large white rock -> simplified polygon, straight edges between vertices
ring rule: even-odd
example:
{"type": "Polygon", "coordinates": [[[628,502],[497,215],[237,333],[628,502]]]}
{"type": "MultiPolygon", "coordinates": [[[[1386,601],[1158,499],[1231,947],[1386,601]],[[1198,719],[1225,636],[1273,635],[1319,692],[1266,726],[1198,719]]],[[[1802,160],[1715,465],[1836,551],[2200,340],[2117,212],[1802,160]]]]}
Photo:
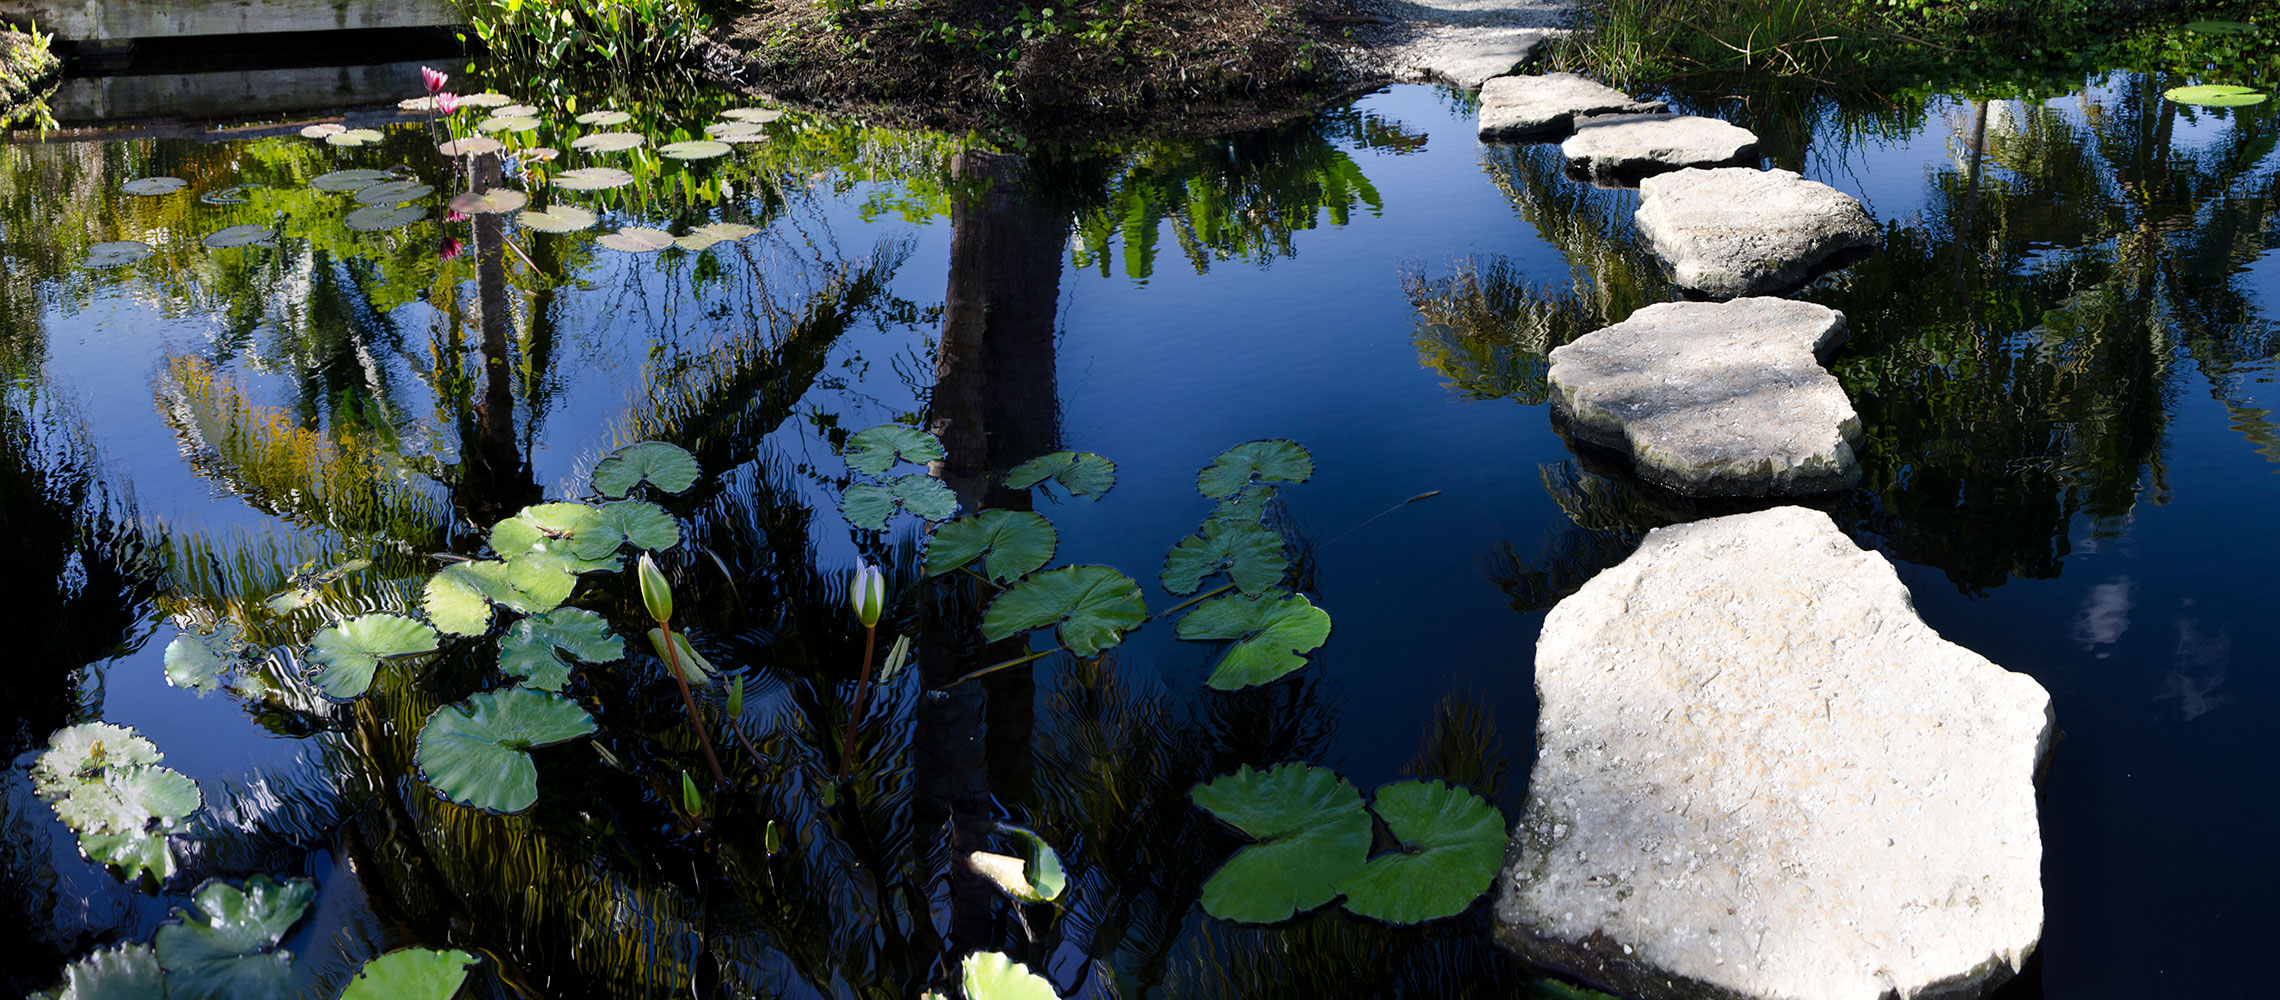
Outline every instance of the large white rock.
{"type": "Polygon", "coordinates": [[[1599,185],[1630,183],[1647,176],[1689,167],[1734,165],[1755,161],[1758,139],[1750,130],[1715,119],[1696,116],[1662,115],[1612,115],[1577,120],[1575,133],[1561,145],[1572,172],[1599,185]]]}
{"type": "Polygon", "coordinates": [[[1479,137],[1485,141],[1524,141],[1559,138],[1571,132],[1578,117],[1614,114],[1660,113],[1666,106],[1660,101],[1637,102],[1628,95],[1573,73],[1501,76],[1485,81],[1480,92],[1479,137]]]}
{"type": "Polygon", "coordinates": [[[1626,562],[1604,572],[1549,612],[1536,653],[1538,748],[1526,803],[1499,889],[1497,939],[1527,958],[1635,998],[1757,998],[1799,1000],[1978,997],[2013,973],[2037,944],[2043,921],[2035,774],[2051,733],[2048,694],[2035,682],[1942,639],[1920,620],[1890,563],[1855,546],[1819,511],[1787,507],[1655,529],[1626,562]]]}
{"type": "Polygon", "coordinates": [[[1732,167],[1685,169],[1641,181],[1642,202],[1634,217],[1643,237],[1671,271],[1675,284],[1713,298],[1778,293],[1806,282],[1822,262],[1840,252],[1875,248],[1881,238],[1878,228],[1857,199],[1790,171],[1732,167]]]}
{"type": "Polygon", "coordinates": [[[1840,383],[1822,365],[1848,334],[1843,313],[1817,304],[1777,298],[1746,298],[1723,302],[1676,302],[1647,305],[1625,320],[1552,350],[1547,378],[1556,414],[1573,437],[1629,455],[1639,479],[1691,496],[1793,496],[1850,487],[1861,475],[1854,450],[1863,436],[1859,419],[1840,383]]]}

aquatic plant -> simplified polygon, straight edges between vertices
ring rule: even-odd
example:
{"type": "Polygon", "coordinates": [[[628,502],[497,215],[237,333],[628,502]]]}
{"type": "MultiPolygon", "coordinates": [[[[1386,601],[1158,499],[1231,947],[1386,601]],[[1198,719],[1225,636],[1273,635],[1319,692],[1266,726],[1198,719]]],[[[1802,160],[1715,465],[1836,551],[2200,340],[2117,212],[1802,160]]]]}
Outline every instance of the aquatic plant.
{"type": "Polygon", "coordinates": [[[348,985],[340,1000],[449,1000],[456,995],[476,959],[466,951],[405,948],[374,957],[365,963],[348,985]]]}
{"type": "Polygon", "coordinates": [[[167,833],[200,807],[204,799],[195,781],[159,763],[165,757],[150,741],[126,727],[96,721],[68,727],[50,735],[49,748],[35,761],[31,773],[35,793],[54,808],[58,817],[78,835],[79,848],[91,861],[119,868],[130,881],[147,874],[162,882],[174,873],[177,863],[167,843],[167,833]]]}

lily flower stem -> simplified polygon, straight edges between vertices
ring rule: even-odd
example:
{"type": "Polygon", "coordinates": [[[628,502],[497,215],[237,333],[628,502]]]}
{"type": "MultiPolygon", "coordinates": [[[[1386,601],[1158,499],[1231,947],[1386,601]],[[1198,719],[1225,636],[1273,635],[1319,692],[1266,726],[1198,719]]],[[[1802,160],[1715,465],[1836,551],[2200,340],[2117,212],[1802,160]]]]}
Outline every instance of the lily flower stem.
{"type": "Polygon", "coordinates": [[[866,626],[866,643],[855,697],[842,745],[842,760],[839,772],[839,782],[844,783],[849,779],[859,723],[865,713],[875,647],[876,626],[866,626]]]}
{"type": "Polygon", "coordinates": [[[673,673],[713,777],[716,789],[726,788],[725,776],[700,717],[685,673],[679,661],[674,632],[668,623],[660,621],[659,625],[665,636],[665,646],[673,673]]]}
{"type": "Polygon", "coordinates": [[[1234,589],[1237,585],[1230,583],[1208,591],[1204,592],[1178,604],[1149,616],[1147,620],[1152,621],[1165,617],[1173,613],[1234,589]]]}
{"type": "Polygon", "coordinates": [[[1056,648],[1032,652],[1027,655],[981,668],[958,678],[945,687],[952,686],[996,672],[1029,663],[1060,650],[1056,648]]]}

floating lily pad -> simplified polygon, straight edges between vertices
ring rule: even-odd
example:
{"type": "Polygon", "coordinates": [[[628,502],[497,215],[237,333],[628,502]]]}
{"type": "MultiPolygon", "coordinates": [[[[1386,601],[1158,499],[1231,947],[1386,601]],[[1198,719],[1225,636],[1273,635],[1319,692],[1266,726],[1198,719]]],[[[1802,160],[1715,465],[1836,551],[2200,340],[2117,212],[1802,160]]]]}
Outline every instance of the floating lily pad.
{"type": "Polygon", "coordinates": [[[320,190],[337,193],[356,192],[389,179],[390,175],[385,171],[368,169],[345,169],[320,175],[312,180],[312,186],[320,190]]]}
{"type": "Polygon", "coordinates": [[[596,612],[572,608],[560,608],[544,614],[528,617],[516,622],[500,640],[498,666],[502,673],[523,679],[523,687],[559,692],[568,680],[572,660],[592,664],[611,663],[624,657],[623,641],[611,631],[606,621],[596,612]]]}
{"type": "Polygon", "coordinates": [[[258,244],[269,245],[273,243],[275,227],[263,224],[249,224],[224,228],[206,236],[202,242],[207,248],[222,249],[249,246],[258,244]]]}
{"type": "Polygon", "coordinates": [[[717,237],[703,233],[693,232],[675,238],[674,245],[686,251],[693,253],[700,253],[724,241],[717,237]]]}
{"type": "Polygon", "coordinates": [[[498,108],[516,103],[512,97],[496,92],[483,92],[475,94],[459,96],[458,102],[461,106],[481,108],[498,108]]]}
{"type": "Polygon", "coordinates": [[[595,225],[598,220],[595,213],[573,205],[555,205],[543,210],[526,210],[517,217],[518,224],[526,228],[547,233],[566,233],[585,230],[595,225]]]}
{"type": "Polygon", "coordinates": [[[537,798],[537,770],[527,751],[588,735],[596,729],[594,719],[576,703],[559,695],[519,687],[475,695],[463,702],[438,708],[425,722],[418,737],[415,761],[422,777],[448,800],[492,812],[513,813],[528,809],[537,798]]]}
{"type": "Polygon", "coordinates": [[[563,170],[552,175],[550,182],[555,186],[570,190],[588,191],[611,189],[631,184],[634,176],[624,170],[604,167],[588,167],[563,170]]]}
{"type": "Polygon", "coordinates": [[[542,124],[539,118],[527,116],[498,115],[480,120],[475,126],[476,131],[488,134],[506,132],[524,132],[536,130],[542,124]]]}
{"type": "Polygon", "coordinates": [[[573,150],[592,153],[622,152],[646,145],[646,138],[638,133],[622,132],[605,132],[586,135],[574,140],[570,145],[573,150]]]}
{"type": "Polygon", "coordinates": [[[1033,831],[1008,824],[1000,824],[1000,830],[1014,840],[1019,851],[1023,877],[1030,887],[1029,893],[1015,893],[1019,898],[1032,903],[1055,901],[1065,891],[1067,883],[1066,872],[1057,852],[1033,831]]]}
{"type": "Polygon", "coordinates": [[[367,961],[347,987],[339,1000],[453,1000],[477,959],[465,951],[407,948],[385,954],[367,961]]]}
{"type": "Polygon", "coordinates": [[[211,880],[192,894],[197,910],[174,909],[178,922],[160,926],[152,943],[165,976],[168,996],[221,997],[243,1000],[285,996],[291,971],[291,956],[275,947],[308,910],[316,895],[316,883],[307,879],[288,879],[281,883],[257,874],[241,888],[211,880]]]}
{"type": "Polygon", "coordinates": [[[188,186],[188,182],[180,178],[165,176],[132,179],[122,184],[120,189],[127,194],[150,197],[167,195],[183,190],[188,186]]]}
{"type": "Polygon", "coordinates": [[[442,155],[452,157],[473,156],[499,152],[506,148],[500,140],[486,136],[469,136],[448,141],[439,145],[438,150],[442,155]]]}
{"type": "Polygon", "coordinates": [[[1205,684],[1219,690],[1233,690],[1273,681],[1307,665],[1304,654],[1322,646],[1331,631],[1331,617],[1300,594],[1275,593],[1261,596],[1231,595],[1204,602],[1180,620],[1176,634],[1184,640],[1237,640],[1223,655],[1205,684]]]}
{"type": "Polygon", "coordinates": [[[550,147],[532,147],[516,151],[513,155],[519,161],[533,164],[550,162],[558,158],[560,154],[558,150],[550,147]]]}
{"type": "Polygon", "coordinates": [[[418,113],[428,113],[436,111],[438,106],[433,96],[417,97],[398,101],[397,107],[403,111],[418,113]]]}
{"type": "Polygon", "coordinates": [[[99,269],[114,268],[138,262],[152,255],[153,250],[149,245],[139,241],[118,241],[96,244],[89,248],[89,256],[81,262],[83,267],[99,269]]]}
{"type": "Polygon", "coordinates": [[[574,119],[578,124],[596,127],[608,127],[623,124],[632,120],[632,116],[626,112],[608,109],[599,109],[580,114],[574,119]]]}
{"type": "Polygon", "coordinates": [[[518,103],[505,105],[494,109],[494,117],[536,117],[540,115],[540,109],[532,105],[518,103]]]}
{"type": "Polygon", "coordinates": [[[642,482],[668,494],[678,494],[692,487],[701,473],[697,460],[686,450],[665,442],[648,441],[635,443],[617,449],[597,463],[591,475],[591,483],[596,493],[609,498],[625,497],[642,482]]]}
{"type": "Polygon", "coordinates": [[[324,141],[329,145],[338,147],[351,148],[377,144],[383,141],[385,137],[383,133],[377,130],[366,128],[359,128],[325,136],[324,141]]]}
{"type": "Polygon", "coordinates": [[[262,187],[257,184],[242,184],[227,187],[204,193],[199,197],[202,203],[213,205],[225,205],[244,204],[250,201],[249,191],[262,187]]]}
{"type": "Polygon", "coordinates": [[[435,189],[431,186],[407,180],[393,180],[375,184],[359,189],[353,197],[361,205],[394,205],[424,198],[432,194],[435,189]]]}
{"type": "Polygon", "coordinates": [[[222,685],[223,674],[238,661],[244,643],[234,627],[225,626],[211,635],[183,632],[170,641],[163,655],[163,670],[168,683],[174,687],[203,692],[218,690],[222,685]]]}
{"type": "Polygon", "coordinates": [[[668,158],[683,160],[702,160],[724,156],[733,151],[731,146],[722,142],[710,140],[689,140],[672,143],[659,147],[659,153],[668,158]]]}
{"type": "Polygon", "coordinates": [[[464,192],[453,197],[447,205],[451,210],[471,215],[480,214],[501,214],[522,209],[528,202],[528,196],[522,191],[509,188],[495,188],[481,192],[464,192]]]}
{"type": "Polygon", "coordinates": [[[1057,451],[1028,460],[1009,471],[1004,480],[1006,486],[1013,489],[1029,489],[1049,479],[1057,483],[1072,496],[1100,496],[1112,489],[1115,482],[1115,463],[1103,456],[1091,452],[1057,451]]]}
{"type": "Polygon", "coordinates": [[[434,652],[440,643],[435,629],[417,620],[393,614],[366,614],[323,629],[312,637],[308,654],[309,662],[320,669],[315,681],[320,690],[333,699],[357,698],[368,690],[380,661],[434,652]]]}
{"type": "Polygon", "coordinates": [[[314,563],[305,564],[304,571],[297,571],[289,581],[289,587],[265,599],[264,604],[272,612],[280,615],[293,613],[319,600],[321,588],[341,579],[370,567],[373,560],[361,558],[353,558],[320,571],[314,571],[314,563]]]}
{"type": "Polygon", "coordinates": [[[779,109],[751,108],[739,108],[722,111],[719,116],[724,119],[741,122],[763,124],[782,118],[786,112],[779,109]]]}
{"type": "Polygon", "coordinates": [[[2176,103],[2202,106],[2221,107],[2248,106],[2262,103],[2268,99],[2269,95],[2243,86],[2211,84],[2173,88],[2163,92],[2166,98],[2176,103]]]}
{"type": "Polygon", "coordinates": [[[1280,583],[1289,569],[1281,536],[1257,522],[1209,520],[1198,534],[1183,539],[1169,551],[1159,581],[1168,592],[1182,596],[1195,593],[1203,580],[1226,569],[1236,586],[1246,594],[1260,594],[1280,583]]]}
{"type": "Polygon", "coordinates": [[[550,552],[569,561],[567,567],[574,572],[619,568],[618,549],[627,543],[653,552],[668,549],[679,543],[679,525],[666,510],[648,502],[620,501],[595,507],[576,503],[552,503],[531,506],[494,526],[488,541],[502,559],[515,560],[537,552],[550,552]]]}
{"type": "Polygon", "coordinates": [[[961,976],[965,1000],[1060,1000],[1050,982],[1004,954],[995,952],[976,952],[965,957],[961,964],[961,976]]]}
{"type": "Polygon", "coordinates": [[[1006,585],[1043,567],[1051,559],[1057,547],[1057,533],[1049,520],[1035,512],[990,509],[943,523],[935,531],[927,548],[926,571],[932,577],[952,572],[978,559],[984,559],[985,576],[1006,585]]]}
{"type": "Polygon", "coordinates": [[[1372,807],[1399,843],[1395,850],[1370,859],[1342,884],[1348,911],[1394,923],[1415,923],[1457,915],[1489,889],[1501,865],[1509,837],[1502,813],[1480,796],[1438,781],[1407,781],[1379,787],[1372,807]]]}
{"type": "Polygon", "coordinates": [[[1226,497],[1254,482],[1305,482],[1313,472],[1312,456],[1301,446],[1288,440],[1260,440],[1237,445],[1216,456],[1212,464],[1198,474],[1198,490],[1206,498],[1217,499],[1226,497]]]}
{"type": "Polygon", "coordinates": [[[597,244],[606,248],[631,253],[647,253],[659,251],[673,245],[674,237],[665,231],[644,227],[627,227],[618,231],[604,234],[596,239],[597,244]]]}
{"type": "Polygon", "coordinates": [[[322,140],[334,135],[345,133],[349,128],[343,124],[327,122],[314,124],[304,127],[298,131],[301,137],[318,140],[322,140]]]}
{"type": "Polygon", "coordinates": [[[146,1000],[167,995],[163,972],[152,946],[145,944],[127,944],[92,952],[73,963],[65,969],[66,988],[61,1000],[146,1000]]]}
{"type": "Polygon", "coordinates": [[[905,463],[922,465],[944,458],[946,453],[940,441],[931,433],[901,424],[890,423],[873,427],[852,435],[845,444],[844,457],[849,467],[870,475],[881,475],[896,464],[905,463]]]}
{"type": "Polygon", "coordinates": [[[423,220],[428,215],[426,207],[414,205],[399,206],[375,205],[353,211],[345,217],[344,224],[351,230],[363,232],[375,232],[401,228],[423,220]]]}
{"type": "Polygon", "coordinates": [[[196,782],[159,763],[164,757],[151,742],[125,727],[104,723],[88,723],[65,728],[51,735],[48,750],[36,759],[30,773],[35,791],[79,837],[80,848],[93,860],[122,868],[131,881],[145,871],[162,880],[174,873],[175,863],[162,832],[198,809],[203,801],[196,782]]]}
{"type": "MultiPolygon", "coordinates": [[[[710,684],[717,671],[709,661],[696,651],[685,634],[677,631],[671,634],[671,646],[677,655],[677,663],[692,685],[710,684]]],[[[676,661],[674,655],[668,654],[667,635],[661,628],[651,628],[645,634],[658,658],[668,664],[668,670],[676,661]]]]}
{"type": "Polygon", "coordinates": [[[1107,566],[1071,566],[1030,574],[997,596],[986,609],[981,626],[983,636],[993,642],[1037,628],[1055,625],[1060,643],[1078,656],[1088,657],[1120,642],[1124,632],[1145,622],[1148,613],[1139,586],[1123,573],[1107,566]]]}
{"type": "Polygon", "coordinates": [[[1372,839],[1372,823],[1357,790],[1334,772],[1304,764],[1285,763],[1260,772],[1247,767],[1190,789],[1191,801],[1258,842],[1239,850],[1203,884],[1201,902],[1206,912],[1222,919],[1259,923],[1275,923],[1330,902],[1348,877],[1363,866],[1372,839]]]}
{"type": "Polygon", "coordinates": [[[744,240],[761,232],[759,228],[741,223],[731,222],[717,222],[694,227],[692,233],[703,234],[724,242],[744,240]]]}
{"type": "Polygon", "coordinates": [[[719,141],[728,141],[731,137],[764,136],[766,132],[765,126],[755,123],[730,121],[707,124],[705,132],[719,141]]]}
{"type": "Polygon", "coordinates": [[[1263,520],[1268,506],[1277,495],[1276,487],[1260,484],[1252,484],[1220,499],[1210,516],[1209,520],[1256,524],[1263,520]]]}
{"type": "Polygon", "coordinates": [[[842,495],[841,512],[851,525],[861,530],[882,531],[899,507],[927,520],[936,521],[946,520],[955,514],[958,506],[955,494],[941,481],[923,474],[911,474],[893,478],[879,484],[862,483],[848,486],[842,495]]]}
{"type": "Polygon", "coordinates": [[[526,614],[546,613],[563,604],[575,588],[577,579],[572,570],[581,563],[534,554],[521,554],[512,560],[482,560],[449,564],[431,576],[424,587],[422,606],[437,629],[446,633],[468,636],[480,635],[489,628],[493,603],[526,614]]]}

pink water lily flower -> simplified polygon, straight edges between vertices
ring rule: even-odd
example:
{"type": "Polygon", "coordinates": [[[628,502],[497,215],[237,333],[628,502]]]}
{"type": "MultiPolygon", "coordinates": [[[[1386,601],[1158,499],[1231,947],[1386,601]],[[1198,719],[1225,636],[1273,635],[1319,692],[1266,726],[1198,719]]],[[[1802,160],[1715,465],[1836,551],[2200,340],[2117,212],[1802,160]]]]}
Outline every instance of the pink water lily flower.
{"type": "Polygon", "coordinates": [[[455,223],[468,221],[470,217],[468,214],[455,210],[449,210],[443,219],[447,223],[455,223]]]}
{"type": "Polygon", "coordinates": [[[459,240],[449,237],[445,237],[440,245],[439,254],[440,260],[446,262],[453,260],[464,252],[464,246],[459,240]]]}
{"type": "Polygon", "coordinates": [[[461,100],[458,95],[448,92],[439,92],[432,98],[438,111],[447,115],[455,113],[461,105],[461,100]]]}
{"type": "Polygon", "coordinates": [[[422,76],[427,92],[431,95],[439,94],[450,76],[445,73],[424,65],[421,69],[422,76]]]}

